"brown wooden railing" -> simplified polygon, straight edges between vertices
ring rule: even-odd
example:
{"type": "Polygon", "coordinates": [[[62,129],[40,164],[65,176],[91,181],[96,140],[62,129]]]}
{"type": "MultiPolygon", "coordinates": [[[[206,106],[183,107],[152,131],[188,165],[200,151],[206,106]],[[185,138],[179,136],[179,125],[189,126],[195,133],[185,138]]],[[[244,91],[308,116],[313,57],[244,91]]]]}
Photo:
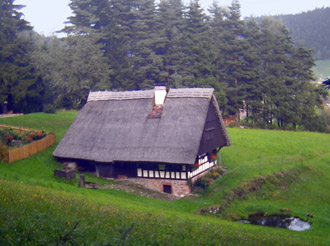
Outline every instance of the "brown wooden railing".
{"type": "MultiPolygon", "coordinates": [[[[32,155],[42,151],[46,149],[50,146],[56,143],[56,134],[54,133],[47,133],[47,135],[43,138],[39,140],[36,140],[32,142],[31,143],[18,148],[10,149],[7,150],[7,153],[3,159],[5,161],[9,162],[13,162],[22,159],[27,158],[32,155]]],[[[38,131],[36,130],[30,129],[5,125],[0,125],[0,128],[10,128],[20,133],[20,134],[24,133],[28,131],[38,131]]]]}

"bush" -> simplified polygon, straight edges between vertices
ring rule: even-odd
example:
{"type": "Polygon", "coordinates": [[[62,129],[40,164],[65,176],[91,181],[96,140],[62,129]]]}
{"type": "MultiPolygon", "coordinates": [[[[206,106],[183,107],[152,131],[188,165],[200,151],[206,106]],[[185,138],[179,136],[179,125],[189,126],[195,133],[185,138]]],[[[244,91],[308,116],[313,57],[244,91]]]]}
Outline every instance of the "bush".
{"type": "Polygon", "coordinates": [[[228,127],[231,128],[239,128],[240,127],[240,123],[236,122],[233,122],[229,124],[228,127]]]}
{"type": "Polygon", "coordinates": [[[1,160],[5,159],[7,155],[7,151],[8,149],[7,145],[5,145],[0,139],[0,160],[1,160]]]}
{"type": "Polygon", "coordinates": [[[44,104],[43,112],[46,113],[51,114],[55,114],[56,112],[56,107],[52,104],[46,104],[45,106],[44,104]]]}
{"type": "Polygon", "coordinates": [[[14,140],[21,140],[22,136],[18,133],[12,129],[10,128],[0,129],[0,140],[3,144],[8,145],[14,140]]]}
{"type": "Polygon", "coordinates": [[[199,178],[193,183],[193,185],[192,189],[193,193],[201,194],[201,193],[205,192],[205,191],[210,184],[211,183],[209,178],[208,178],[204,176],[199,178]]]}
{"type": "Polygon", "coordinates": [[[29,143],[35,140],[39,140],[45,137],[48,134],[44,131],[40,131],[36,132],[32,131],[28,131],[24,133],[23,140],[25,143],[29,143]]]}
{"type": "Polygon", "coordinates": [[[225,168],[221,167],[218,167],[211,169],[207,175],[206,176],[215,180],[216,179],[224,175],[225,173],[225,168]]]}
{"type": "Polygon", "coordinates": [[[217,167],[212,169],[209,172],[203,176],[199,178],[191,185],[193,193],[195,193],[199,194],[204,193],[208,186],[210,186],[213,181],[219,178],[225,174],[225,169],[222,167],[217,167]]]}

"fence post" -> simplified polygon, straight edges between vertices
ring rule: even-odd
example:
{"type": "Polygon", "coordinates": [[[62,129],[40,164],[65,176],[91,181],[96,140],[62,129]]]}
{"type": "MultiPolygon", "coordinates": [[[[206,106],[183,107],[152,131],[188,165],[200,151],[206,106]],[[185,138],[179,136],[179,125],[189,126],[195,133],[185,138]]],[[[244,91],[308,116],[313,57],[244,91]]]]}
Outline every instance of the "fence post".
{"type": "Polygon", "coordinates": [[[84,174],[80,174],[80,178],[79,185],[80,188],[85,188],[85,175],[84,174]]]}

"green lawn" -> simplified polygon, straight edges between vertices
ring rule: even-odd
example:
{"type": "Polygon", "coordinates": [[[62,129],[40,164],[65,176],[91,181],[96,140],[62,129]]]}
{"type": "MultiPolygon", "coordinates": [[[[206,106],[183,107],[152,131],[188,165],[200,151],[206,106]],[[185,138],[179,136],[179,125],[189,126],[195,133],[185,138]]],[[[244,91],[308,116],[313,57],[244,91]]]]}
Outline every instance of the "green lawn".
{"type": "MultiPolygon", "coordinates": [[[[51,155],[55,146],[24,160],[11,163],[0,163],[0,239],[0,245],[72,245],[250,245],[328,245],[330,238],[328,234],[330,227],[330,181],[330,135],[317,133],[228,128],[233,145],[222,149],[222,164],[229,169],[224,177],[215,181],[202,196],[184,198],[173,202],[151,199],[115,190],[86,190],[77,187],[78,180],[66,181],[53,177],[53,170],[59,166],[51,155]],[[284,208],[290,208],[290,214],[305,219],[307,213],[312,214],[312,228],[304,232],[297,232],[281,229],[239,224],[231,221],[255,212],[278,213],[284,208]],[[227,197],[239,188],[243,189],[259,178],[267,180],[261,190],[233,199],[222,213],[215,215],[200,215],[196,213],[201,209],[224,204],[227,197]]],[[[58,142],[72,122],[77,112],[71,111],[54,114],[37,113],[13,118],[0,118],[0,124],[14,125],[37,129],[45,129],[56,133],[58,142]]],[[[87,175],[88,181],[96,181],[102,184],[112,182],[87,175]]]]}

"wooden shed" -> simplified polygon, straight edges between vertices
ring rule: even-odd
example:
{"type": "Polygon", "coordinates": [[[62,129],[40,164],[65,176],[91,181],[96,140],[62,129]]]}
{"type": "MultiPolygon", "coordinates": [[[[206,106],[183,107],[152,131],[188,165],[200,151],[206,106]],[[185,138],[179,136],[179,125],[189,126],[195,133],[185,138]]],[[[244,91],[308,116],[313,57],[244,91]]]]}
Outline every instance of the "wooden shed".
{"type": "Polygon", "coordinates": [[[113,178],[126,178],[155,190],[171,193],[177,196],[189,194],[190,190],[187,181],[197,177],[217,164],[217,155],[222,147],[230,145],[230,139],[228,135],[212,88],[196,88],[170,89],[167,94],[165,87],[157,87],[153,90],[115,92],[109,91],[90,92],[87,103],[82,109],[52,155],[64,161],[75,161],[80,168],[94,172],[100,177],[113,178]]]}

